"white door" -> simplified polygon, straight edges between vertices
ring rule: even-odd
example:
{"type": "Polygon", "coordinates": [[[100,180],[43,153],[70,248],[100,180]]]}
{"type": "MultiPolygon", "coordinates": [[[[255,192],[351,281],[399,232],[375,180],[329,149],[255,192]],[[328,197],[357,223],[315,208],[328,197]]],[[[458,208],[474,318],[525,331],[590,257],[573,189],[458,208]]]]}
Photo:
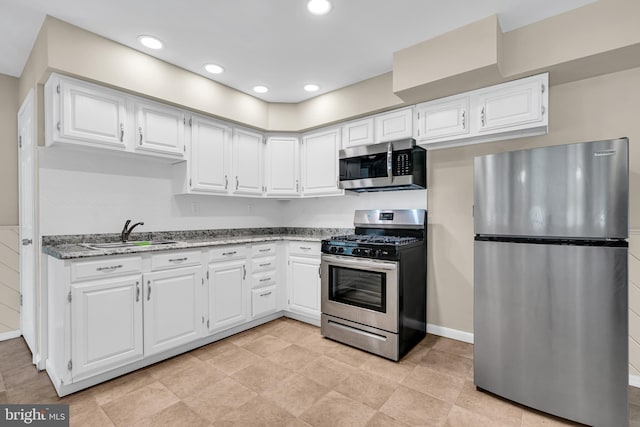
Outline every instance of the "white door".
{"type": "Polygon", "coordinates": [[[199,327],[202,323],[200,307],[200,290],[202,286],[201,267],[182,268],[144,274],[144,328],[145,356],[161,352],[195,340],[199,335],[199,327]]]}
{"type": "Polygon", "coordinates": [[[515,127],[541,121],[543,117],[543,108],[542,101],[544,88],[542,76],[535,77],[507,83],[500,85],[496,88],[480,91],[477,96],[477,117],[476,121],[479,132],[492,131],[492,130],[515,127]]]}
{"type": "Polygon", "coordinates": [[[260,195],[263,193],[263,136],[260,134],[240,129],[234,129],[233,146],[234,181],[232,184],[233,192],[237,194],[260,195]]]}
{"type": "Polygon", "coordinates": [[[191,120],[190,182],[190,189],[215,193],[227,193],[229,185],[230,141],[231,129],[217,122],[194,116],[191,120]]]}
{"type": "Polygon", "coordinates": [[[266,189],[267,195],[288,196],[296,196],[300,194],[300,183],[299,179],[300,163],[300,153],[299,149],[300,143],[298,138],[271,137],[267,140],[266,149],[266,189]]]}
{"type": "Polygon", "coordinates": [[[419,141],[441,140],[469,133],[469,96],[456,99],[450,99],[440,102],[430,102],[423,104],[417,106],[418,126],[418,135],[419,141]]]}
{"type": "Polygon", "coordinates": [[[34,228],[35,222],[35,179],[36,173],[34,161],[35,150],[34,137],[34,103],[33,90],[31,90],[20,109],[18,115],[19,175],[19,200],[20,246],[20,291],[21,295],[20,318],[20,324],[21,332],[33,355],[38,353],[36,334],[36,251],[35,247],[36,235],[34,228]]]}
{"type": "Polygon", "coordinates": [[[305,135],[303,138],[302,149],[302,193],[305,195],[323,195],[338,194],[342,192],[339,188],[338,167],[338,152],[340,144],[340,129],[334,129],[329,131],[305,135]]]}
{"type": "Polygon", "coordinates": [[[139,275],[102,280],[83,284],[72,285],[71,317],[72,349],[72,376],[75,380],[106,371],[142,358],[143,354],[142,305],[142,277],[139,275]]]}
{"type": "MultiPolygon", "coordinates": [[[[55,88],[50,88],[51,96],[54,101],[53,110],[58,112],[57,122],[46,123],[47,127],[52,125],[54,134],[53,139],[87,145],[96,145],[125,149],[125,133],[127,129],[126,99],[122,94],[82,82],[59,79],[55,88]],[[55,102],[56,97],[59,97],[59,103],[55,102]]],[[[54,80],[49,84],[55,84],[54,80]]]]}
{"type": "Polygon", "coordinates": [[[374,131],[374,122],[373,118],[368,118],[347,123],[343,126],[342,135],[343,136],[342,143],[342,148],[347,148],[360,145],[372,144],[375,142],[374,131]]]}
{"type": "Polygon", "coordinates": [[[184,142],[184,134],[185,116],[183,111],[165,105],[147,102],[137,101],[135,108],[137,119],[137,135],[135,143],[136,150],[155,152],[165,154],[169,154],[178,157],[183,157],[186,150],[184,142]]]}
{"type": "Polygon", "coordinates": [[[221,330],[246,321],[248,314],[248,299],[249,297],[247,283],[246,260],[229,261],[209,264],[209,293],[208,297],[209,303],[209,312],[208,327],[210,332],[221,330]]]}
{"type": "Polygon", "coordinates": [[[406,108],[379,115],[374,117],[375,125],[375,136],[376,142],[384,142],[413,137],[413,108],[406,108]]]}
{"type": "Polygon", "coordinates": [[[317,317],[320,315],[320,259],[291,256],[289,258],[289,276],[290,280],[289,305],[290,310],[317,317]]]}

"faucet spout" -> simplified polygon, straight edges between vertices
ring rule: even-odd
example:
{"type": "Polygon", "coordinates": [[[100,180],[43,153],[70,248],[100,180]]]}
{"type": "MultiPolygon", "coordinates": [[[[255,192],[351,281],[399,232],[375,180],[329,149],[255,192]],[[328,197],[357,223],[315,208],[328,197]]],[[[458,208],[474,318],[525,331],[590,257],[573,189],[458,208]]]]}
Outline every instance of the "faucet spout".
{"type": "Polygon", "coordinates": [[[137,226],[141,226],[144,225],[144,222],[140,222],[136,223],[130,227],[129,226],[132,220],[128,219],[125,223],[125,224],[121,233],[121,240],[122,242],[126,242],[128,240],[131,233],[137,226]]]}

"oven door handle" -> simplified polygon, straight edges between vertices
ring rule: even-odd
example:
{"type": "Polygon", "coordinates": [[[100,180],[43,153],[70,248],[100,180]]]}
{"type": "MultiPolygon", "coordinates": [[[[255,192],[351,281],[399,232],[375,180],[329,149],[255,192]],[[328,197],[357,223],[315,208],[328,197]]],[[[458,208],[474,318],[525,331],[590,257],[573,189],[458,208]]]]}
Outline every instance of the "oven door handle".
{"type": "Polygon", "coordinates": [[[322,260],[332,265],[341,265],[354,267],[369,267],[374,269],[383,270],[397,270],[397,262],[378,261],[359,258],[355,259],[351,259],[347,258],[334,256],[330,255],[323,255],[322,260]]]}

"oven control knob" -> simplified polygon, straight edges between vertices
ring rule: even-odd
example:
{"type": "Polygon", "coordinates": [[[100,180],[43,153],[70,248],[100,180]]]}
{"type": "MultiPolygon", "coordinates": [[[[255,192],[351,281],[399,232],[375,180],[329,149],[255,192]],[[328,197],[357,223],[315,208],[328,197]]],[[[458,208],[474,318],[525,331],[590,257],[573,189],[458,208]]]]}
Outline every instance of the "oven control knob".
{"type": "Polygon", "coordinates": [[[331,247],[330,250],[331,253],[335,253],[337,252],[337,248],[335,247],[331,247]]]}
{"type": "Polygon", "coordinates": [[[355,255],[361,255],[362,253],[362,249],[356,248],[355,247],[352,251],[352,254],[355,255]]]}
{"type": "Polygon", "coordinates": [[[344,249],[343,247],[339,247],[337,250],[338,253],[344,253],[344,249]]]}

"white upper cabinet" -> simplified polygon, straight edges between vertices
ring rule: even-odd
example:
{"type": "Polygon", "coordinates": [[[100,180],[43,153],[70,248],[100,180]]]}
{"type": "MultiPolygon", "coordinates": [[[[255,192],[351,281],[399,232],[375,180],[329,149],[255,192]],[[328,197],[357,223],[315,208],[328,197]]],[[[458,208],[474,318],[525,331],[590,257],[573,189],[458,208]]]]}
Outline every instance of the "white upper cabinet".
{"type": "Polygon", "coordinates": [[[329,130],[303,135],[302,148],[302,191],[303,195],[326,195],[339,194],[342,192],[339,188],[338,173],[338,152],[340,145],[340,129],[337,128],[329,130]]]}
{"type": "Polygon", "coordinates": [[[470,129],[469,122],[469,112],[470,104],[468,96],[464,96],[453,99],[447,98],[446,100],[438,102],[431,102],[418,105],[416,109],[417,121],[418,137],[420,141],[427,141],[460,135],[468,134],[470,129]]]}
{"type": "Polygon", "coordinates": [[[342,148],[347,148],[355,146],[372,144],[375,142],[374,129],[374,118],[365,118],[367,119],[358,120],[345,124],[342,129],[342,148]]]}
{"type": "Polygon", "coordinates": [[[264,190],[263,185],[263,146],[264,138],[261,134],[241,129],[234,129],[233,143],[233,170],[234,180],[231,184],[233,194],[256,195],[262,195],[264,190]]]}
{"type": "Polygon", "coordinates": [[[128,125],[126,106],[126,99],[123,94],[91,84],[74,80],[60,78],[54,74],[45,87],[46,99],[45,116],[46,146],[60,142],[125,150],[128,125]]]}
{"type": "Polygon", "coordinates": [[[476,118],[479,132],[485,132],[525,125],[541,121],[544,111],[543,101],[542,97],[546,80],[538,76],[531,78],[523,79],[477,91],[476,118]]]}
{"type": "Polygon", "coordinates": [[[300,192],[300,142],[298,138],[284,137],[271,137],[267,139],[266,148],[266,166],[265,170],[266,192],[267,196],[298,196],[300,192]]]}
{"type": "Polygon", "coordinates": [[[543,134],[548,131],[548,72],[526,78],[420,104],[416,106],[418,142],[426,148],[441,148],[543,134]]]}
{"type": "Polygon", "coordinates": [[[184,141],[185,131],[185,113],[181,110],[161,104],[147,101],[137,100],[135,104],[136,123],[137,139],[135,143],[136,150],[147,151],[158,153],[167,154],[178,157],[183,157],[186,150],[184,141]]]}
{"type": "Polygon", "coordinates": [[[231,128],[213,120],[198,116],[193,116],[190,120],[190,134],[191,138],[189,162],[189,189],[196,192],[219,193],[227,193],[229,188],[229,176],[231,172],[231,128]]]}
{"type": "Polygon", "coordinates": [[[413,136],[413,108],[406,108],[397,110],[381,114],[374,117],[375,129],[375,136],[376,142],[384,142],[414,137],[413,136]]]}

